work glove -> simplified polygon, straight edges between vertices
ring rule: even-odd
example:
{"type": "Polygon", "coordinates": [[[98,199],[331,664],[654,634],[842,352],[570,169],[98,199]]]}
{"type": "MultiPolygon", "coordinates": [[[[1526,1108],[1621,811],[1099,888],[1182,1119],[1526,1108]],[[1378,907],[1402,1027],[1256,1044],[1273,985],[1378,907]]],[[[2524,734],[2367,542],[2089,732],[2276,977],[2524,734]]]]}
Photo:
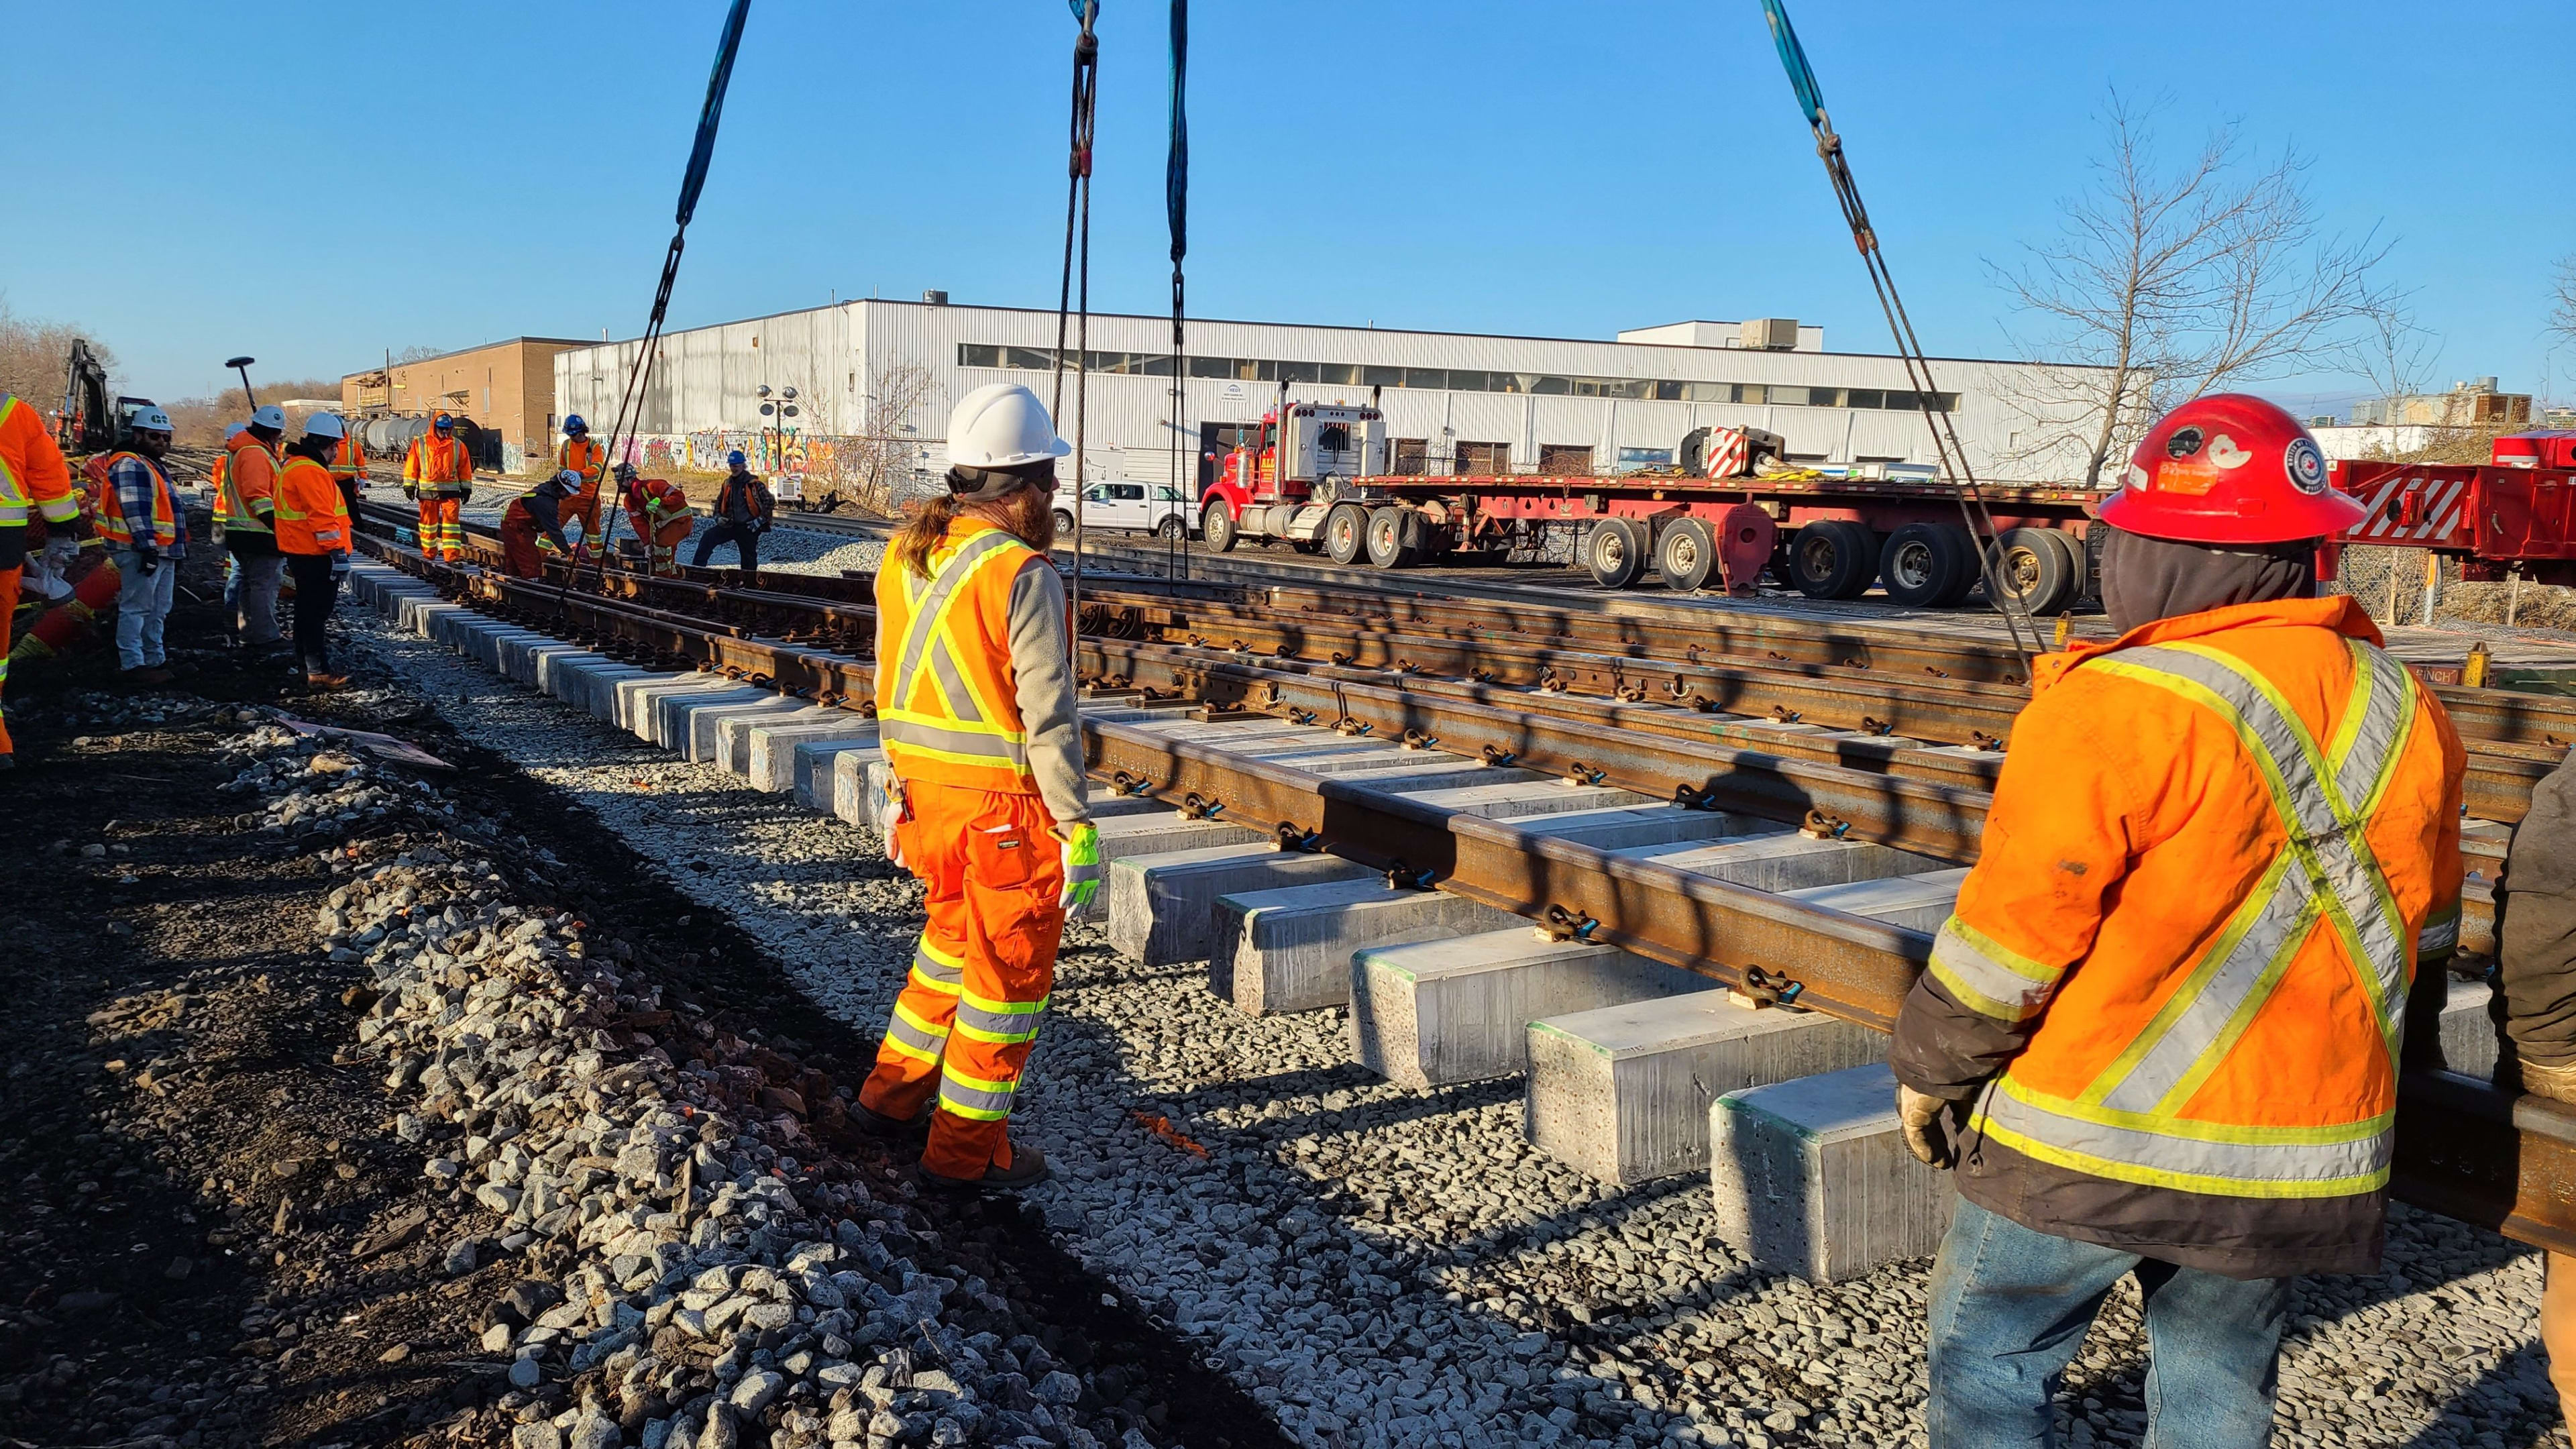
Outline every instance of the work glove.
{"type": "Polygon", "coordinates": [[[1064,880],[1059,906],[1071,918],[1079,919],[1092,914],[1105,877],[1097,826],[1086,822],[1074,826],[1061,843],[1061,862],[1064,880]]]}
{"type": "Polygon", "coordinates": [[[2547,1066],[2524,1059],[2518,1062],[2523,1088],[2527,1093],[2564,1103],[2576,1104],[2576,1064],[2547,1066]]]}
{"type": "Polygon", "coordinates": [[[470,504],[474,496],[474,489],[469,481],[462,485],[462,490],[459,496],[460,505],[470,504]]]}
{"type": "Polygon", "coordinates": [[[416,481],[406,480],[401,487],[406,498],[417,502],[418,493],[416,481]]]}
{"type": "Polygon", "coordinates": [[[81,542],[65,533],[50,533],[43,547],[43,557],[50,564],[58,568],[66,566],[77,557],[81,542]]]}
{"type": "Polygon", "coordinates": [[[138,573],[146,577],[156,575],[160,565],[159,550],[150,544],[136,545],[134,551],[138,573]]]}
{"type": "Polygon", "coordinates": [[[346,551],[333,554],[332,577],[335,582],[345,580],[350,570],[350,556],[346,551]]]}
{"type": "Polygon", "coordinates": [[[886,859],[901,867],[906,864],[902,857],[897,826],[910,818],[907,795],[902,784],[898,779],[878,807],[879,812],[876,824],[882,837],[886,859]]]}
{"type": "Polygon", "coordinates": [[[1921,1163],[1944,1171],[1955,1167],[1957,1159],[1955,1143],[1965,1127],[1969,1106],[1968,1100],[1950,1101],[1917,1091],[1900,1083],[1897,1098],[1902,1130],[1907,1147],[1921,1163]]]}

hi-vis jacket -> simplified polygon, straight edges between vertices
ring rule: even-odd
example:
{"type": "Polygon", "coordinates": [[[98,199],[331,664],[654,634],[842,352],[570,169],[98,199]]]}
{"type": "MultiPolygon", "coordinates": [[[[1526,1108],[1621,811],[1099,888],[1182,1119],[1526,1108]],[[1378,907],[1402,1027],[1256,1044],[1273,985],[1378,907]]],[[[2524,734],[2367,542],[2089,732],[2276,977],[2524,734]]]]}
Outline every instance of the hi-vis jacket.
{"type": "Polygon", "coordinates": [[[464,441],[453,436],[443,439],[432,431],[419,434],[407,451],[403,474],[406,483],[412,485],[420,496],[434,498],[459,497],[471,491],[473,466],[464,441]]]}
{"type": "Polygon", "coordinates": [[[350,523],[343,494],[326,466],[300,455],[288,458],[275,477],[274,520],[279,551],[299,555],[324,555],[348,551],[350,544],[350,523]]]}
{"type": "Polygon", "coordinates": [[[274,480],[279,455],[271,447],[246,430],[228,439],[212,473],[217,496],[216,517],[228,538],[273,532],[268,515],[273,504],[274,480]]]}
{"type": "Polygon", "coordinates": [[[932,577],[889,564],[876,575],[879,740],[900,781],[1040,797],[1060,832],[1089,819],[1070,650],[1070,617],[1061,580],[1049,562],[1010,532],[983,520],[960,517],[928,559],[932,577]]]}
{"type": "Polygon", "coordinates": [[[2418,968],[2440,969],[2458,938],[2463,749],[2439,704],[2394,657],[2353,599],[2333,597],[2232,606],[2149,623],[2115,641],[2041,659],[1988,815],[1981,857],[1900,1016],[1891,1062],[1905,1084],[1948,1100],[1976,1099],[1956,1179],[1964,1197],[2035,1229],[2241,1278],[2377,1269],[2407,997],[2418,968]]]}
{"type": "Polygon", "coordinates": [[[34,512],[50,523],[68,524],[79,516],[79,504],[74,495],[69,467],[36,408],[13,395],[0,390],[0,528],[24,526],[34,512]]]}

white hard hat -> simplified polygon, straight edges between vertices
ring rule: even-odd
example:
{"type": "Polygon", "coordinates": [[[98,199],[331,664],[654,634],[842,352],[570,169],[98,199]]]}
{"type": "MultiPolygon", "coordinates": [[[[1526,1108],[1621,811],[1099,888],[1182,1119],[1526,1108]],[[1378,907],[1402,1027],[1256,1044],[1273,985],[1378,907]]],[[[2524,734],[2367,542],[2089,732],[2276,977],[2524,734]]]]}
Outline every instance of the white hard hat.
{"type": "Polygon", "coordinates": [[[304,425],[305,435],[309,437],[323,437],[335,439],[346,439],[346,429],[343,421],[336,413],[320,412],[309,416],[304,425]]]}
{"type": "Polygon", "coordinates": [[[134,430],[174,433],[173,425],[165,410],[157,406],[145,406],[137,410],[132,417],[130,427],[134,430]]]}
{"type": "Polygon", "coordinates": [[[947,431],[950,466],[1003,469],[1070,454],[1072,447],[1057,436],[1043,405],[1026,386],[996,382],[974,390],[954,407],[947,431]]]}
{"type": "Polygon", "coordinates": [[[254,410],[250,420],[250,426],[268,427],[282,432],[286,425],[285,415],[282,408],[276,405],[262,405],[254,410]]]}

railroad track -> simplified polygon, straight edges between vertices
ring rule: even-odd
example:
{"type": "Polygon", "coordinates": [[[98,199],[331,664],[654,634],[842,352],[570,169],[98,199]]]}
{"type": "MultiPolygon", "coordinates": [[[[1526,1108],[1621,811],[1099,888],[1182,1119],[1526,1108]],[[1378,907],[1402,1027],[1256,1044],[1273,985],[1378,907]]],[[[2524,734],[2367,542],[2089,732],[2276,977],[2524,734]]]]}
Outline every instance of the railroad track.
{"type": "MultiPolygon", "coordinates": [[[[1088,586],[1080,664],[1096,701],[1150,707],[1148,713],[1085,719],[1088,766],[1109,791],[1275,840],[1283,851],[1334,854],[1402,886],[1436,890],[1535,921],[1562,939],[1610,945],[1751,992],[1885,1030],[1931,949],[1928,930],[1754,883],[1690,852],[1640,852],[1589,840],[1553,816],[1503,817],[1437,798],[1439,783],[1564,781],[1607,810],[1675,807],[1710,818],[1710,839],[1755,820],[1825,843],[1902,853],[1932,867],[1973,862],[2000,755],[1982,744],[1913,735],[2008,733],[2015,683],[1975,677],[1974,648],[1952,654],[1966,669],[1894,683],[1884,665],[1777,657],[1796,629],[1776,620],[1706,641],[1630,637],[1490,603],[1094,578],[1088,586]],[[1651,668],[1668,701],[1622,697],[1651,668]],[[1404,789],[1369,783],[1388,772],[1434,784],[1404,789]],[[1875,707],[1874,731],[1831,722],[1875,707]],[[1503,677],[1551,670],[1561,689],[1503,677]],[[1778,699],[1765,716],[1731,709],[1778,699]]],[[[600,592],[440,566],[375,540],[371,551],[477,607],[643,664],[713,669],[819,702],[867,709],[874,616],[860,580],[809,577],[760,591],[728,587],[713,572],[660,581],[612,570],[600,592]]],[[[2563,1251],[2576,1250],[2576,1111],[2425,1066],[2403,1080],[2397,1193],[2416,1204],[2563,1251]]],[[[2471,779],[2487,821],[2472,823],[2467,848],[2489,868],[2549,751],[2576,726],[2558,702],[2444,689],[2475,751],[2471,779]]],[[[2492,951],[2492,922],[2483,881],[2472,877],[2464,947],[2492,951]]],[[[1812,655],[1846,647],[1848,630],[1810,630],[1800,644],[1812,655]]]]}

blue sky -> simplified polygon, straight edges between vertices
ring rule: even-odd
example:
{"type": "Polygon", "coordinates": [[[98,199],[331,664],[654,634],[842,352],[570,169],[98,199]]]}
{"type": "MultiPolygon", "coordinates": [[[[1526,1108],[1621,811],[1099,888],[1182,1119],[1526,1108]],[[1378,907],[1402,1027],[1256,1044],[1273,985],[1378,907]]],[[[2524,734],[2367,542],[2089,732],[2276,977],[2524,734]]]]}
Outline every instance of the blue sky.
{"type": "MultiPolygon", "coordinates": [[[[403,346],[462,347],[509,335],[631,336],[647,311],[722,0],[354,5],[103,3],[16,8],[17,52],[82,60],[15,70],[9,83],[21,167],[60,175],[97,156],[136,179],[73,205],[50,180],[20,189],[49,207],[0,229],[0,294],[21,315],[78,322],[117,350],[128,387],[165,398],[212,390],[229,353],[256,353],[264,376],[337,375],[403,346]]],[[[1791,315],[1823,325],[1837,350],[1883,350],[1886,335],[1752,1],[1199,3],[1194,9],[1191,309],[1203,315],[1583,337],[1693,316],[1791,315]]],[[[2105,87],[2170,98],[2161,123],[2177,148],[2230,117],[2258,147],[2299,146],[2328,224],[2396,237],[2390,268],[2439,342],[2438,379],[2497,373],[2508,388],[2576,396],[2576,347],[2554,352],[2543,329],[2552,259],[2576,250],[2576,191],[2559,178],[2576,122],[2532,59],[2576,52],[2576,7],[2559,0],[2500,0],[2456,26],[2419,4],[1950,5],[1792,2],[1796,19],[1922,335],[1936,354],[2009,355],[2012,315],[1986,268],[2051,232],[2055,201],[2081,184],[2105,87]]],[[[1051,305],[1059,255],[1071,18],[1058,0],[953,0],[895,5],[757,0],[673,307],[674,327],[939,286],[960,302],[1051,305]]],[[[1165,68],[1162,0],[1104,0],[1093,298],[1100,310],[1168,308],[1162,187],[1165,68]]],[[[2356,381],[2320,376],[2267,388],[2288,400],[2356,391],[2356,381]]]]}

